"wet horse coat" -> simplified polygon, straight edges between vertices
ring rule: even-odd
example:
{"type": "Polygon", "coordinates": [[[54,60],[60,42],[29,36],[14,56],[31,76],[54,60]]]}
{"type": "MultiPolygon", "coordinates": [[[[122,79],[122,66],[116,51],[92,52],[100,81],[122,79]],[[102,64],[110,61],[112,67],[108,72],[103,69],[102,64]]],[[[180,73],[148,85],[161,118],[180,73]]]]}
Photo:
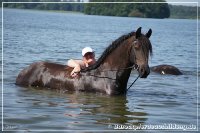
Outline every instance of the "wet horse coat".
{"type": "Polygon", "coordinates": [[[138,28],[138,30],[122,36],[116,40],[104,51],[102,55],[95,64],[85,69],[81,70],[81,74],[80,74],[75,78],[70,77],[71,68],[67,66],[48,62],[37,62],[32,64],[20,72],[16,80],[16,85],[27,86],[36,86],[54,89],[72,90],[83,91],[87,91],[102,92],[110,95],[115,94],[126,94],[127,83],[132,69],[121,69],[123,68],[127,68],[132,66],[136,64],[139,66],[138,72],[139,72],[141,78],[146,78],[149,74],[150,70],[148,65],[148,61],[149,55],[152,51],[152,47],[149,38],[152,32],[151,29],[145,35],[141,34],[141,28],[138,28]],[[111,71],[115,69],[117,71],[111,71]],[[103,76],[105,78],[99,78],[103,76]]]}
{"type": "Polygon", "coordinates": [[[151,67],[151,71],[161,74],[165,74],[178,75],[182,75],[182,73],[177,67],[170,65],[162,64],[164,65],[160,65],[151,67]]]}

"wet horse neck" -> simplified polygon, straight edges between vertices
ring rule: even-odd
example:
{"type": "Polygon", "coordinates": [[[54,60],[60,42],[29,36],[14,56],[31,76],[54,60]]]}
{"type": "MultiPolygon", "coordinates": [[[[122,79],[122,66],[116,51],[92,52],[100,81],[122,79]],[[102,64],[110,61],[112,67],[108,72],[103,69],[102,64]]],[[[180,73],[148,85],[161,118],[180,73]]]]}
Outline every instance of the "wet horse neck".
{"type": "Polygon", "coordinates": [[[112,90],[118,92],[122,93],[126,93],[127,84],[131,71],[132,70],[127,68],[131,66],[133,66],[132,65],[129,58],[130,58],[129,56],[131,48],[130,49],[130,44],[122,44],[111,53],[110,54],[105,60],[104,63],[97,69],[101,72],[101,76],[110,77],[111,77],[116,80],[112,81],[115,85],[112,90]],[[110,70],[112,71],[109,71],[110,70]]]}
{"type": "Polygon", "coordinates": [[[129,58],[131,57],[129,56],[131,48],[130,44],[127,44],[127,41],[123,41],[125,42],[122,44],[113,51],[107,56],[105,60],[102,64],[100,68],[102,70],[106,69],[107,71],[107,69],[114,70],[118,70],[129,67],[132,65],[129,58]]]}

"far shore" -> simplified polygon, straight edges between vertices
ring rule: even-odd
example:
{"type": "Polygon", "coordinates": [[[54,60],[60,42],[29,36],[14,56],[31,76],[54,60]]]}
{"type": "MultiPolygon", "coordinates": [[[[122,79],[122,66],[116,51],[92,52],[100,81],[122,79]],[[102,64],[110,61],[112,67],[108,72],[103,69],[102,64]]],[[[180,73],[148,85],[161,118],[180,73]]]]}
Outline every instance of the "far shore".
{"type": "MultiPolygon", "coordinates": [[[[49,10],[35,9],[31,9],[17,8],[10,8],[4,7],[4,9],[13,9],[26,10],[39,11],[49,12],[62,13],[68,13],[79,14],[83,14],[84,16],[84,13],[76,11],[72,11],[58,10],[49,10]]],[[[2,7],[1,6],[1,8],[2,8],[2,7]]]]}

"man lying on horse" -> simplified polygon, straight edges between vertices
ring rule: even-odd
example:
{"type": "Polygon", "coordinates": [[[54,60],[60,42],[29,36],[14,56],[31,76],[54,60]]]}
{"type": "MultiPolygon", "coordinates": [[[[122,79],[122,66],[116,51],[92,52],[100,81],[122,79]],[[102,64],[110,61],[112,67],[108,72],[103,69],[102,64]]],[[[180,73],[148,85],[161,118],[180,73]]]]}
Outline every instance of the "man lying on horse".
{"type": "Polygon", "coordinates": [[[67,63],[68,66],[74,68],[72,72],[71,71],[71,76],[74,77],[78,76],[77,75],[80,71],[80,70],[85,68],[89,66],[94,64],[96,62],[95,58],[95,54],[92,48],[88,47],[84,47],[86,48],[82,49],[82,53],[83,59],[81,60],[76,60],[70,59],[67,63]]]}

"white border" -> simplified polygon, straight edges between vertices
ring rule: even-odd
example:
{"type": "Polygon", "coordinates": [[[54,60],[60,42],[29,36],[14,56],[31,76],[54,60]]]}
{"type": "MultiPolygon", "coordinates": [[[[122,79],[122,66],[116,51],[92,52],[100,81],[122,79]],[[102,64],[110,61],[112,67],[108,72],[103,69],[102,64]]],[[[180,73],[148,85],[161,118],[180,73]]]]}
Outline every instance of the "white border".
{"type": "MultiPolygon", "coordinates": [[[[196,124],[197,128],[196,130],[185,130],[186,132],[189,131],[199,131],[198,128],[198,73],[199,71],[198,66],[199,68],[198,63],[198,53],[199,55],[198,50],[198,2],[2,2],[2,131],[28,131],[26,130],[4,130],[3,123],[3,4],[6,3],[84,3],[82,4],[87,3],[165,3],[172,4],[170,3],[177,4],[197,4],[197,126],[196,124]]],[[[183,131],[184,133],[184,130],[172,130],[174,129],[170,130],[113,130],[115,129],[111,130],[84,130],[78,129],[80,130],[27,130],[30,131],[92,131],[90,132],[96,131],[100,132],[103,131],[113,132],[111,131],[120,132],[125,131],[129,132],[134,131],[165,131],[163,132],[168,131],[183,131]]]]}
{"type": "Polygon", "coordinates": [[[2,3],[2,132],[3,130],[3,1],[2,3]]]}
{"type": "Polygon", "coordinates": [[[177,4],[181,4],[179,3],[184,4],[198,4],[198,2],[1,2],[4,3],[165,3],[172,4],[170,3],[177,4]]]}

